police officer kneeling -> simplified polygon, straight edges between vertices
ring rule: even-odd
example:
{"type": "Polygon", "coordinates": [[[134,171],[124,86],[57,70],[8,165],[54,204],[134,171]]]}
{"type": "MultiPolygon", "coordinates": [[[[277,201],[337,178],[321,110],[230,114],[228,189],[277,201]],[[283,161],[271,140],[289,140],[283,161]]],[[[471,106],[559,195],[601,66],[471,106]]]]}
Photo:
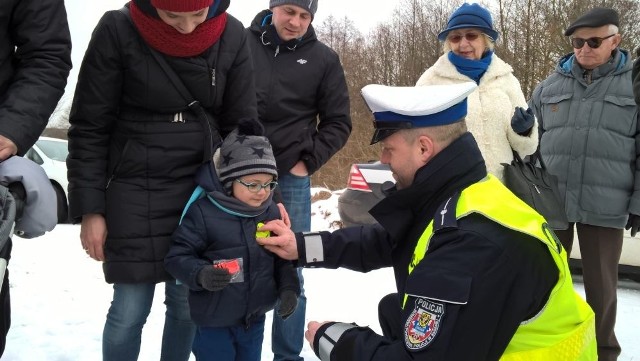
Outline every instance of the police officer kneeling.
{"type": "Polygon", "coordinates": [[[375,134],[371,143],[382,142],[380,161],[390,166],[397,184],[370,212],[380,224],[370,226],[346,228],[332,232],[294,234],[280,221],[271,222],[261,229],[272,231],[273,236],[258,241],[283,258],[297,260],[300,266],[333,268],[342,267],[362,272],[393,266],[398,292],[381,299],[379,317],[384,336],[380,336],[369,328],[340,322],[309,322],[306,337],[321,360],[448,360],[538,360],[542,361],[597,360],[593,311],[573,289],[566,253],[542,217],[514,195],[488,172],[473,135],[465,130],[466,98],[476,87],[475,82],[462,84],[419,87],[391,87],[370,84],[362,89],[363,96],[374,115],[375,134]]]}

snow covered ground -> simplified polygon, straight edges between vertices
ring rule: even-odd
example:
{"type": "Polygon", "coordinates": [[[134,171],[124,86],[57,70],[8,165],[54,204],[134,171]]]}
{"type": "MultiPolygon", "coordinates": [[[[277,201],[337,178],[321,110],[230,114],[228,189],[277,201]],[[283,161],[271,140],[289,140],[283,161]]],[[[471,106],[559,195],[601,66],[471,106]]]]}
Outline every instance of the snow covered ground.
{"type": "MultiPolygon", "coordinates": [[[[51,232],[39,238],[30,240],[15,238],[10,270],[11,274],[12,324],[3,361],[92,361],[101,359],[101,335],[112,292],[111,286],[104,282],[100,264],[88,258],[80,246],[78,225],[59,225],[51,232]]],[[[369,326],[380,332],[377,319],[377,302],[382,296],[394,291],[393,273],[388,269],[362,274],[343,269],[335,270],[308,269],[304,271],[308,301],[307,320],[331,320],[351,322],[369,326]]],[[[619,309],[616,332],[624,350],[620,361],[640,360],[640,349],[637,327],[640,323],[640,284],[623,281],[619,294],[619,309]]],[[[152,311],[144,330],[140,360],[159,360],[160,342],[164,316],[163,291],[159,288],[152,311]]],[[[337,191],[331,197],[314,203],[312,226],[314,230],[335,229],[339,221],[337,206],[337,191]]],[[[270,318],[268,314],[262,360],[271,360],[270,318]]],[[[306,343],[303,352],[304,360],[318,360],[306,343]]],[[[576,280],[576,289],[582,293],[582,285],[576,280]]]]}

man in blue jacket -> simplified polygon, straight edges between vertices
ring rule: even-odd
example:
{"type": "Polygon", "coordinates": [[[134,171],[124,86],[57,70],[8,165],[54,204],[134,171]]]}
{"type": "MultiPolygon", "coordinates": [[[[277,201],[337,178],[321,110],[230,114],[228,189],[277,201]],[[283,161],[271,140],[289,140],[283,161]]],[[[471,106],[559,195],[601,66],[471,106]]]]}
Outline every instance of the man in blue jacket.
{"type": "Polygon", "coordinates": [[[616,321],[618,266],[622,249],[624,228],[631,230],[634,237],[640,226],[640,125],[632,88],[632,58],[629,52],[619,48],[622,39],[618,31],[619,21],[618,12],[609,8],[595,8],[576,19],[563,33],[570,38],[574,51],[561,58],[554,72],[537,86],[530,101],[540,126],[540,152],[550,172],[558,177],[559,187],[570,224],[569,229],[555,232],[569,254],[572,248],[575,228],[577,232],[583,266],[583,277],[587,301],[595,312],[599,361],[615,361],[622,352],[614,331],[616,321]]]}
{"type": "MultiPolygon", "coordinates": [[[[345,145],[351,131],[349,96],[343,69],[338,56],[332,49],[318,40],[311,24],[318,7],[318,0],[270,0],[269,9],[258,13],[247,30],[253,59],[259,118],[265,127],[267,136],[272,144],[279,172],[278,177],[279,188],[294,231],[309,231],[311,226],[310,177],[345,145]]],[[[272,346],[275,361],[297,361],[302,359],[299,355],[302,349],[306,302],[303,287],[296,312],[285,322],[279,317],[273,317],[272,346]]],[[[303,278],[299,273],[302,287],[303,278]]]]}
{"type": "MultiPolygon", "coordinates": [[[[64,91],[71,66],[71,42],[66,13],[63,0],[3,0],[0,4],[0,162],[14,155],[23,155],[36,141],[41,134],[64,91]]],[[[6,338],[10,323],[10,303],[8,273],[6,271],[0,294],[0,357],[4,351],[6,338]]],[[[10,256],[11,242],[9,241],[0,250],[0,255],[8,260],[10,256]]]]}

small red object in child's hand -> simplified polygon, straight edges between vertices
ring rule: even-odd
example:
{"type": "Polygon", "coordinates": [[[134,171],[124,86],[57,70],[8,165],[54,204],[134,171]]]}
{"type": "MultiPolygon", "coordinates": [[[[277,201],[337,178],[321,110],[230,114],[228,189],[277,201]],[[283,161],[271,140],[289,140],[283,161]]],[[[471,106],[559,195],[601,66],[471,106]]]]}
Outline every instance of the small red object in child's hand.
{"type": "Polygon", "coordinates": [[[239,263],[237,259],[233,260],[231,260],[218,263],[213,266],[216,268],[223,268],[227,270],[230,274],[234,274],[240,271],[240,267],[239,263]]]}

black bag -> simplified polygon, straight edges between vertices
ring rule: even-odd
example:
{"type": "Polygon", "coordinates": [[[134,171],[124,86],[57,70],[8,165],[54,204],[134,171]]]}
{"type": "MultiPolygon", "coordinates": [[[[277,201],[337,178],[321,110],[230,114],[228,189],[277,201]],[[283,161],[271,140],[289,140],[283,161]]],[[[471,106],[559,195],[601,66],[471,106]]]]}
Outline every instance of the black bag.
{"type": "Polygon", "coordinates": [[[568,222],[564,206],[557,185],[557,177],[548,172],[540,154],[537,152],[531,155],[528,161],[523,161],[516,151],[513,151],[514,160],[510,164],[502,163],[504,167],[504,184],[517,196],[543,216],[546,220],[550,228],[556,230],[563,230],[568,228],[568,222]],[[536,166],[536,158],[539,162],[540,166],[536,166]]]}

